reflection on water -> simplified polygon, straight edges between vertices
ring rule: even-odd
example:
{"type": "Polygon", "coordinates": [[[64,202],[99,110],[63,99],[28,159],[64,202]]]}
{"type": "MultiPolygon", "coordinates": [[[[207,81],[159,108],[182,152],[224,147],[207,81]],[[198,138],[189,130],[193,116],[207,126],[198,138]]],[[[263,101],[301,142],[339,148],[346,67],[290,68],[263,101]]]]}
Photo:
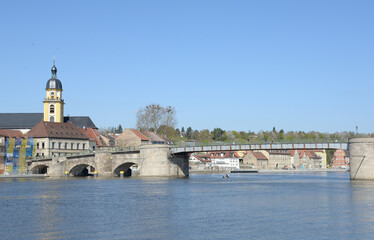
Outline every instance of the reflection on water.
{"type": "Polygon", "coordinates": [[[0,219],[1,239],[179,239],[356,239],[373,239],[374,213],[374,182],[350,182],[348,173],[289,173],[287,174],[231,174],[230,179],[223,179],[221,175],[195,175],[181,179],[155,178],[97,179],[93,178],[45,179],[0,179],[0,198],[1,210],[0,219]]]}

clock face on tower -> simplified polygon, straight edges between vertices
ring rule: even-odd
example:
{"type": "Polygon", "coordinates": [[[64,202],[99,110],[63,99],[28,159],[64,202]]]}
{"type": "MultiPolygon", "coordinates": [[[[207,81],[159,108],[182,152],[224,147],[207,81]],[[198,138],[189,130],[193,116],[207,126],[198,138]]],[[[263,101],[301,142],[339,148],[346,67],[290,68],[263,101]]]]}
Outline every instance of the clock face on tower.
{"type": "Polygon", "coordinates": [[[53,92],[55,91],[51,91],[51,96],[53,97],[55,93],[53,92]]]}

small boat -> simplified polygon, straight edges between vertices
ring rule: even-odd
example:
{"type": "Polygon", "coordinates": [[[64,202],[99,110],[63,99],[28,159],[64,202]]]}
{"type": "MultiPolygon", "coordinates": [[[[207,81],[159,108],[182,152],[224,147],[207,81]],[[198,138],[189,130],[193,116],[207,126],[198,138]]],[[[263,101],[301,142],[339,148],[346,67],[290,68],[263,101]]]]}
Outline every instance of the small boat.
{"type": "Polygon", "coordinates": [[[229,175],[227,174],[226,173],[224,177],[223,175],[223,178],[229,178],[229,175]]]}

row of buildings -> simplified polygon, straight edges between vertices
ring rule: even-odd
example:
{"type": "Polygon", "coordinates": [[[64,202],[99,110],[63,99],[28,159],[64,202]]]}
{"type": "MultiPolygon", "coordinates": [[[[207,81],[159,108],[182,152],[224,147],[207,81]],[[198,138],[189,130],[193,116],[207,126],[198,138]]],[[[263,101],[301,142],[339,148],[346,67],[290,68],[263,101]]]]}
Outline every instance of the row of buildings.
{"type": "MultiPolygon", "coordinates": [[[[322,169],[327,168],[327,158],[325,150],[256,150],[252,151],[222,151],[190,154],[190,169],[205,169],[230,170],[244,168],[269,169],[322,169]]],[[[349,167],[349,159],[344,150],[339,149],[335,151],[331,166],[335,168],[342,167],[349,167]]]]}

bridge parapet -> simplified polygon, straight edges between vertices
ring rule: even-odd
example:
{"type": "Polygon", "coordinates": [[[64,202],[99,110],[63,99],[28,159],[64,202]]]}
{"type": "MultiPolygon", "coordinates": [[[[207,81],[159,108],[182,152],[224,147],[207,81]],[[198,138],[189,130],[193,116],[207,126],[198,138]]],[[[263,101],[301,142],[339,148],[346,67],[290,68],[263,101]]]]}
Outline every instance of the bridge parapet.
{"type": "Polygon", "coordinates": [[[253,150],[282,150],[305,149],[340,149],[347,150],[348,146],[348,143],[278,143],[273,144],[256,144],[234,145],[218,145],[206,146],[184,147],[172,147],[171,150],[172,153],[195,152],[222,151],[230,151],[253,150]]]}

